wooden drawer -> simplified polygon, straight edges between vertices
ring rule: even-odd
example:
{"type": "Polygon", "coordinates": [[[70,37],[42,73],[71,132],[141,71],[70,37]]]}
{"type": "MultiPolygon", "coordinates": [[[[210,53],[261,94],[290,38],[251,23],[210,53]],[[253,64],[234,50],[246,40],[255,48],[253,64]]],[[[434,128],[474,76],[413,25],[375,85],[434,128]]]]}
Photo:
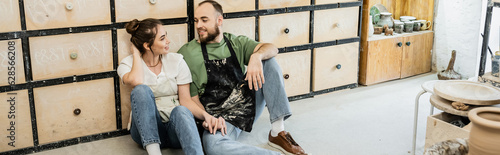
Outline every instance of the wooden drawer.
{"type": "MultiPolygon", "coordinates": [[[[255,1],[247,0],[217,0],[218,3],[222,6],[224,13],[235,12],[250,11],[255,10],[255,1]]],[[[203,1],[204,0],[194,0],[194,6],[195,10],[197,8],[199,3],[203,1]]]]}
{"type": "Polygon", "coordinates": [[[39,88],[34,88],[34,95],[38,132],[39,143],[42,144],[78,137],[112,131],[117,129],[116,124],[116,118],[114,94],[113,78],[66,84],[39,88]]]}
{"type": "MultiPolygon", "coordinates": [[[[165,25],[164,27],[167,32],[167,36],[170,41],[170,47],[169,52],[176,53],[184,44],[188,42],[187,33],[187,24],[178,24],[176,25],[165,25]]],[[[119,29],[118,31],[117,29],[118,48],[118,52],[119,62],[124,58],[130,55],[130,46],[131,48],[132,44],[130,41],[131,35],[127,33],[125,29],[119,29]]]]}
{"type": "Polygon", "coordinates": [[[109,24],[111,23],[110,6],[110,1],[100,0],[25,0],[24,3],[27,29],[30,30],[46,29],[66,27],[74,27],[79,26],[94,25],[109,24]]]}
{"type": "Polygon", "coordinates": [[[356,2],[360,0],[315,0],[316,5],[323,4],[330,4],[339,3],[352,2],[356,2]]]}
{"type": "Polygon", "coordinates": [[[3,135],[0,139],[0,152],[19,149],[33,146],[32,127],[30,110],[29,99],[27,90],[20,90],[16,91],[0,93],[0,99],[2,103],[0,105],[0,114],[2,115],[0,118],[0,135],[3,135]]]}
{"type": "Polygon", "coordinates": [[[295,96],[309,93],[310,89],[310,72],[311,68],[310,66],[311,62],[311,58],[310,49],[305,51],[300,51],[288,53],[278,54],[276,57],[277,61],[282,69],[286,91],[288,96],[295,96]]]}
{"type": "Polygon", "coordinates": [[[116,18],[116,22],[127,22],[136,19],[141,20],[147,18],[152,18],[161,19],[172,18],[187,17],[187,4],[186,0],[115,0],[116,18]]]}
{"type": "Polygon", "coordinates": [[[278,47],[292,46],[305,44],[309,44],[309,12],[299,12],[297,13],[291,13],[274,15],[264,16],[260,16],[260,24],[259,28],[260,34],[260,42],[272,43],[278,47]],[[284,31],[288,30],[287,33],[284,31]]]}
{"type": "Polygon", "coordinates": [[[246,17],[248,18],[243,18],[225,19],[223,25],[223,28],[226,33],[227,32],[237,35],[243,35],[253,39],[255,39],[255,17],[246,17]]]}
{"type": "Polygon", "coordinates": [[[309,0],[259,0],[259,9],[263,9],[278,8],[290,7],[299,6],[306,6],[311,4],[311,1],[309,0]]]}
{"type": "Polygon", "coordinates": [[[100,72],[111,71],[113,70],[113,66],[111,38],[111,31],[100,31],[98,32],[94,32],[73,34],[57,35],[53,36],[33,37],[30,38],[30,50],[32,65],[33,80],[39,80],[48,79],[67,76],[87,74],[100,72]],[[71,58],[71,54],[77,57],[71,58]]]}
{"type": "Polygon", "coordinates": [[[4,0],[0,1],[0,19],[2,19],[2,22],[0,22],[0,33],[2,32],[17,31],[21,31],[21,25],[18,0],[4,0]]]}
{"type": "Polygon", "coordinates": [[[314,18],[315,23],[314,24],[314,42],[322,42],[343,39],[350,38],[354,38],[358,36],[358,29],[359,21],[358,23],[359,11],[359,7],[349,7],[347,8],[340,8],[336,9],[324,10],[315,11],[314,18]]]}
{"type": "Polygon", "coordinates": [[[8,40],[0,41],[0,86],[5,86],[5,85],[25,83],[25,78],[24,65],[21,40],[17,39],[15,40],[8,40]]]}
{"type": "Polygon", "coordinates": [[[313,90],[318,91],[322,90],[341,86],[354,83],[357,83],[358,71],[358,64],[359,42],[354,42],[356,43],[351,43],[327,47],[318,48],[314,49],[314,55],[313,78],[313,90]]]}

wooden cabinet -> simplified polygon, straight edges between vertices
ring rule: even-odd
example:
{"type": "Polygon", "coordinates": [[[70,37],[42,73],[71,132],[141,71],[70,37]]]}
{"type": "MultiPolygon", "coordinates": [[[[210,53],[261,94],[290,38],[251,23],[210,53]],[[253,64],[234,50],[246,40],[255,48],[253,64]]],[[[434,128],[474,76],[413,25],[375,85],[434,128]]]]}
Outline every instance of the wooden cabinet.
{"type": "Polygon", "coordinates": [[[100,133],[113,131],[117,129],[116,124],[115,102],[114,95],[114,87],[112,78],[96,80],[37,88],[33,89],[35,103],[39,143],[44,144],[61,140],[100,133]]]}
{"type": "Polygon", "coordinates": [[[30,52],[32,64],[33,80],[40,80],[49,79],[68,76],[88,74],[108,71],[112,71],[113,69],[111,37],[111,31],[100,31],[98,32],[94,32],[71,34],[37,37],[30,38],[30,52]]]}
{"type": "MultiPolygon", "coordinates": [[[[173,18],[187,17],[187,4],[186,0],[115,0],[116,20],[118,22],[126,22],[130,21],[134,19],[142,20],[148,18],[154,18],[158,19],[173,18]]],[[[108,7],[108,12],[110,12],[109,9],[108,7]]]]}
{"type": "Polygon", "coordinates": [[[295,96],[309,93],[310,89],[310,83],[307,81],[310,81],[310,75],[308,74],[311,70],[310,61],[311,63],[311,53],[308,49],[307,51],[300,51],[288,53],[279,54],[276,58],[278,62],[282,69],[283,76],[285,85],[285,89],[288,96],[295,96]]]}
{"type": "Polygon", "coordinates": [[[361,53],[359,83],[365,85],[369,85],[385,81],[402,78],[431,71],[431,54],[433,39],[433,32],[429,31],[423,31],[419,32],[393,36],[392,37],[378,36],[370,39],[364,45],[361,53]]]}
{"type": "Polygon", "coordinates": [[[2,22],[0,22],[0,32],[19,31],[21,30],[21,24],[19,10],[19,4],[16,2],[19,0],[4,0],[0,1],[0,19],[2,19],[2,22]]]}
{"type": "Polygon", "coordinates": [[[339,3],[348,2],[356,2],[360,0],[315,0],[316,5],[325,4],[339,3]]]}
{"type": "Polygon", "coordinates": [[[260,35],[260,42],[265,42],[272,43],[279,48],[288,46],[292,46],[305,44],[309,43],[309,12],[299,12],[297,13],[292,13],[273,15],[265,16],[261,16],[260,19],[259,33],[260,35]]]}
{"type": "Polygon", "coordinates": [[[24,7],[26,18],[26,26],[28,30],[46,29],[68,27],[93,25],[110,24],[111,20],[110,1],[96,0],[80,0],[76,1],[72,0],[25,0],[24,7]]]}
{"type": "Polygon", "coordinates": [[[1,127],[0,134],[2,137],[0,140],[0,152],[20,149],[33,146],[33,141],[32,126],[28,93],[28,90],[20,90],[16,91],[0,93],[0,99],[2,99],[2,104],[0,104],[0,114],[2,114],[2,117],[0,117],[0,129],[1,127]]]}
{"type": "Polygon", "coordinates": [[[359,84],[368,85],[390,80],[402,78],[428,72],[431,70],[431,51],[433,47],[433,31],[415,31],[412,33],[401,33],[403,34],[394,33],[394,36],[385,36],[384,34],[378,35],[368,36],[368,23],[370,8],[376,4],[381,4],[385,6],[389,12],[393,14],[393,19],[398,19],[402,16],[415,16],[417,20],[422,19],[433,22],[434,0],[408,0],[404,1],[394,0],[363,0],[361,44],[360,67],[359,84]]]}

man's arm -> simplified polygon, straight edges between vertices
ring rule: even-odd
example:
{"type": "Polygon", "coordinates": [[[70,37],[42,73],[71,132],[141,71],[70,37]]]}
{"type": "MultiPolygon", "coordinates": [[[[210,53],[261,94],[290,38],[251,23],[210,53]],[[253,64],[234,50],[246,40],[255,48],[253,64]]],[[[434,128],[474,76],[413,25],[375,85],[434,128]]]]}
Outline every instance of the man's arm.
{"type": "Polygon", "coordinates": [[[247,69],[247,75],[245,79],[246,80],[248,80],[248,84],[251,91],[254,87],[256,91],[260,88],[262,88],[262,84],[266,83],[265,82],[263,71],[262,60],[266,60],[271,58],[277,55],[279,51],[278,50],[273,44],[267,43],[259,43],[255,48],[252,55],[250,57],[247,69]]]}

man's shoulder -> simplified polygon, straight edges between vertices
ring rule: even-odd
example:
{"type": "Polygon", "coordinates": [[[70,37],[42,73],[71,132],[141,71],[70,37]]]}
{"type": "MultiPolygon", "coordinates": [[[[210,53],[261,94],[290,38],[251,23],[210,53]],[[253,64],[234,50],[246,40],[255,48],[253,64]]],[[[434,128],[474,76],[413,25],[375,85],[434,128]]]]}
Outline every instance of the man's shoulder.
{"type": "Polygon", "coordinates": [[[180,55],[186,56],[186,54],[190,53],[191,50],[197,49],[201,46],[200,45],[197,41],[198,40],[194,39],[189,42],[185,44],[179,49],[177,53],[182,54],[180,55]]]}

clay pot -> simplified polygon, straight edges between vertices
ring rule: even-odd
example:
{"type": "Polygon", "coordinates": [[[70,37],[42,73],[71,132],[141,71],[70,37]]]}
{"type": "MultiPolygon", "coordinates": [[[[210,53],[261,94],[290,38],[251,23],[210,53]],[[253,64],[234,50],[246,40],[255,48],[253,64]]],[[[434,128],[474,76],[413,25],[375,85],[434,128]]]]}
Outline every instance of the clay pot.
{"type": "Polygon", "coordinates": [[[468,115],[472,123],[472,127],[470,132],[469,145],[469,155],[499,155],[500,153],[500,108],[494,107],[482,107],[471,110],[468,115]]]}

